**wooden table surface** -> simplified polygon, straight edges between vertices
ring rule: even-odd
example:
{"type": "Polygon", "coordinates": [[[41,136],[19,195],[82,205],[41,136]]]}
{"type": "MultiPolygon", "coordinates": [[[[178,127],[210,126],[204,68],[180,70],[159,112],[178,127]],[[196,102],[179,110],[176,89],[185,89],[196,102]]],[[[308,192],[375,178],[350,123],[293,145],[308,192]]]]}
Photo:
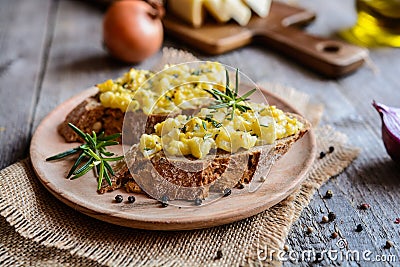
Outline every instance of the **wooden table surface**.
{"type": "MultiPolygon", "coordinates": [[[[212,57],[196,54],[200,59],[215,60],[238,67],[256,81],[278,83],[296,88],[310,95],[312,102],[324,104],[325,110],[322,123],[328,123],[349,136],[349,142],[363,149],[359,158],[341,174],[333,178],[320,189],[292,229],[287,242],[293,251],[336,249],[336,241],[329,237],[335,229],[347,240],[349,249],[361,252],[369,250],[373,259],[378,255],[382,259],[393,254],[397,262],[381,262],[382,265],[397,266],[400,262],[400,224],[395,224],[396,218],[400,217],[400,167],[390,160],[381,141],[380,118],[371,105],[372,100],[400,107],[400,50],[388,48],[370,50],[371,60],[379,72],[375,73],[369,68],[364,67],[352,75],[336,80],[325,79],[301,67],[275,52],[259,46],[250,46],[220,56],[212,57]],[[333,223],[320,225],[321,216],[330,211],[335,212],[338,219],[333,223]],[[334,197],[328,201],[322,198],[328,188],[333,191],[334,197]],[[372,207],[367,212],[356,208],[362,203],[367,203],[372,207]],[[383,249],[387,239],[394,242],[395,248],[383,249]],[[307,226],[313,226],[316,231],[309,236],[304,232],[307,226]],[[359,223],[365,228],[360,234],[354,230],[359,223]]],[[[106,79],[117,77],[129,69],[130,65],[118,63],[110,58],[101,46],[101,23],[103,11],[97,7],[80,1],[52,0],[33,1],[29,0],[1,0],[0,7],[0,144],[0,169],[9,165],[27,156],[31,136],[40,121],[55,107],[80,91],[106,79]]],[[[354,2],[347,0],[328,1],[322,0],[307,1],[303,0],[298,4],[317,12],[317,20],[306,29],[311,33],[333,37],[338,30],[352,25],[355,21],[354,2]]],[[[136,67],[149,68],[161,58],[159,53],[136,67]]],[[[186,49],[182,44],[167,37],[163,45],[186,49]]],[[[325,258],[322,264],[340,265],[341,260],[332,261],[325,258]]],[[[346,265],[367,265],[363,262],[345,261],[346,265]]],[[[311,263],[302,261],[305,266],[311,263]]],[[[284,262],[288,266],[294,263],[284,262]]]]}

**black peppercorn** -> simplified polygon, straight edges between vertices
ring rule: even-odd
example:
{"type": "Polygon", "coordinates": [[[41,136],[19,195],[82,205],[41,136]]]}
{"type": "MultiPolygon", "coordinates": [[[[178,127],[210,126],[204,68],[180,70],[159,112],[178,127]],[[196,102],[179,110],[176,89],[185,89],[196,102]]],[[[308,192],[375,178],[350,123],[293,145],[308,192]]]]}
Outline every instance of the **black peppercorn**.
{"type": "Polygon", "coordinates": [[[117,195],[115,196],[115,200],[117,203],[121,203],[123,200],[123,196],[121,195],[117,195]]]}
{"type": "Polygon", "coordinates": [[[321,151],[319,157],[320,155],[320,159],[324,158],[326,154],[324,153],[326,152],[321,151]]]}
{"type": "Polygon", "coordinates": [[[225,198],[226,197],[228,196],[231,195],[231,189],[227,188],[225,188],[223,192],[225,198]]]}
{"type": "Polygon", "coordinates": [[[361,232],[363,230],[363,226],[360,224],[358,224],[356,228],[356,232],[361,232]]]}
{"type": "Polygon", "coordinates": [[[238,189],[243,189],[244,187],[245,186],[241,183],[240,182],[237,186],[238,189]]]}
{"type": "Polygon", "coordinates": [[[128,199],[129,204],[130,203],[134,203],[136,199],[135,198],[134,196],[129,196],[128,199]]]}
{"type": "Polygon", "coordinates": [[[332,190],[327,190],[324,198],[329,199],[333,197],[333,193],[332,190]]]}
{"type": "Polygon", "coordinates": [[[370,208],[370,205],[366,203],[364,203],[360,205],[359,208],[359,209],[364,210],[366,210],[370,208]]]}
{"type": "Polygon", "coordinates": [[[161,199],[161,203],[162,207],[167,207],[168,206],[168,202],[169,200],[168,196],[164,195],[161,199]]]}
{"type": "Polygon", "coordinates": [[[202,199],[198,198],[196,198],[194,202],[194,203],[196,206],[200,206],[202,203],[202,199]]]}
{"type": "Polygon", "coordinates": [[[385,249],[389,249],[394,246],[394,243],[392,241],[388,240],[387,239],[385,246],[384,247],[385,249]]]}
{"type": "Polygon", "coordinates": [[[331,213],[330,211],[328,215],[329,221],[334,221],[336,218],[336,214],[332,212],[331,213]]]}
{"type": "Polygon", "coordinates": [[[334,151],[335,148],[332,146],[330,146],[329,149],[329,153],[335,152],[334,151]]]}
{"type": "Polygon", "coordinates": [[[222,258],[223,256],[223,254],[221,250],[218,250],[217,253],[216,258],[215,256],[214,260],[218,260],[222,258]]]}

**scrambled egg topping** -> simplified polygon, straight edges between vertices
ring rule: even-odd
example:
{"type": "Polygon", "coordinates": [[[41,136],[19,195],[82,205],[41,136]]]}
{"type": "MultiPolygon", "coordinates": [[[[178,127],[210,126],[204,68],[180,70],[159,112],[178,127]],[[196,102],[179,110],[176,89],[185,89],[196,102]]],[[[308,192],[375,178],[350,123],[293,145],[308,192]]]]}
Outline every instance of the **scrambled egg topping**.
{"type": "MultiPolygon", "coordinates": [[[[150,135],[146,134],[142,135],[140,141],[140,149],[146,157],[150,157],[157,152],[163,149],[165,153],[174,156],[191,155],[197,158],[203,158],[213,149],[220,149],[230,152],[237,152],[240,148],[247,149],[258,145],[273,144],[275,140],[291,136],[300,130],[303,126],[297,119],[286,116],[282,111],[273,106],[251,103],[247,103],[251,110],[243,112],[236,109],[232,121],[230,115],[231,111],[226,108],[212,109],[203,108],[195,117],[180,115],[174,118],[169,118],[155,126],[155,133],[150,135]]],[[[216,62],[205,62],[194,68],[184,64],[172,66],[166,65],[163,71],[156,74],[150,71],[132,69],[116,80],[109,80],[97,85],[100,92],[100,101],[104,107],[117,108],[124,112],[141,110],[146,114],[154,114],[169,113],[176,110],[193,109],[203,106],[210,102],[210,95],[204,89],[217,89],[223,92],[226,81],[224,66],[216,62]]]]}
{"type": "Polygon", "coordinates": [[[127,110],[134,111],[141,109],[146,114],[153,114],[168,113],[177,109],[187,109],[196,108],[204,104],[205,98],[209,98],[209,94],[204,89],[218,88],[224,90],[219,84],[225,84],[225,70],[224,66],[216,62],[207,62],[198,65],[195,69],[185,64],[172,66],[166,65],[163,71],[157,74],[146,70],[138,70],[132,69],[121,77],[115,80],[108,80],[105,82],[97,85],[100,92],[100,100],[103,106],[113,108],[118,108],[125,113],[127,110]]]}
{"type": "Polygon", "coordinates": [[[284,138],[292,135],[298,132],[304,126],[296,119],[285,115],[283,111],[278,109],[274,106],[250,103],[251,110],[244,112],[236,110],[232,121],[226,108],[214,110],[203,108],[195,117],[191,117],[184,115],[180,115],[174,118],[169,118],[162,122],[155,125],[155,134],[142,134],[140,141],[140,148],[145,157],[150,157],[162,149],[166,154],[176,156],[191,155],[197,158],[202,158],[211,152],[211,150],[218,148],[232,153],[237,152],[240,148],[249,149],[257,145],[273,144],[275,140],[284,138]]]}

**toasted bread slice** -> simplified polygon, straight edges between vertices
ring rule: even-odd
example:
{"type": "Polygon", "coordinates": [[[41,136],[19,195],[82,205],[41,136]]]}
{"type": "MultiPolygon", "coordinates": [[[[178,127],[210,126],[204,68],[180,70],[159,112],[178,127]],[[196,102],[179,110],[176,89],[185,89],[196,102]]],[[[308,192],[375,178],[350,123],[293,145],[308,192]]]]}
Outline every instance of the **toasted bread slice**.
{"type": "Polygon", "coordinates": [[[139,184],[145,187],[147,192],[152,196],[160,198],[168,192],[169,199],[187,199],[204,198],[208,196],[209,191],[221,192],[226,188],[232,188],[238,184],[249,183],[254,179],[258,179],[262,176],[266,175],[272,163],[284,155],[296,141],[300,139],[311,127],[310,123],[302,117],[296,114],[288,113],[285,114],[294,117],[304,125],[300,131],[293,135],[276,141],[274,145],[255,146],[248,150],[242,150],[233,154],[221,151],[217,151],[216,155],[207,155],[204,159],[192,161],[185,158],[167,158],[162,150],[158,152],[149,160],[144,158],[137,145],[133,146],[126,157],[127,163],[124,161],[118,164],[116,173],[112,178],[112,185],[104,184],[99,191],[101,193],[114,190],[123,186],[129,192],[141,192],[139,184]]]}

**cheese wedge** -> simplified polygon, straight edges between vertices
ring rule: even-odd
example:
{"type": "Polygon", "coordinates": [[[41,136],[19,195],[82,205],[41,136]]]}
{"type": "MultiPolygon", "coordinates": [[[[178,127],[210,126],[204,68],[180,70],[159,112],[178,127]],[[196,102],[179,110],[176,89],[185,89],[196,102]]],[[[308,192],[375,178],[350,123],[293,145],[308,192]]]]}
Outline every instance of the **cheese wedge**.
{"type": "Polygon", "coordinates": [[[243,26],[247,25],[251,17],[251,12],[250,8],[245,5],[241,0],[225,0],[224,3],[224,9],[230,16],[233,19],[242,26],[243,26]]]}
{"type": "Polygon", "coordinates": [[[225,8],[225,0],[205,0],[204,3],[206,9],[218,22],[223,23],[224,23],[230,20],[232,18],[231,17],[225,8]]]}
{"type": "Polygon", "coordinates": [[[245,4],[247,4],[258,16],[263,17],[263,18],[267,16],[269,12],[271,4],[271,0],[243,0],[245,4]]]}
{"type": "Polygon", "coordinates": [[[190,24],[194,27],[199,27],[203,24],[205,16],[205,12],[203,7],[204,1],[205,0],[169,0],[167,4],[168,4],[168,7],[169,11],[173,12],[174,14],[190,24]]]}

